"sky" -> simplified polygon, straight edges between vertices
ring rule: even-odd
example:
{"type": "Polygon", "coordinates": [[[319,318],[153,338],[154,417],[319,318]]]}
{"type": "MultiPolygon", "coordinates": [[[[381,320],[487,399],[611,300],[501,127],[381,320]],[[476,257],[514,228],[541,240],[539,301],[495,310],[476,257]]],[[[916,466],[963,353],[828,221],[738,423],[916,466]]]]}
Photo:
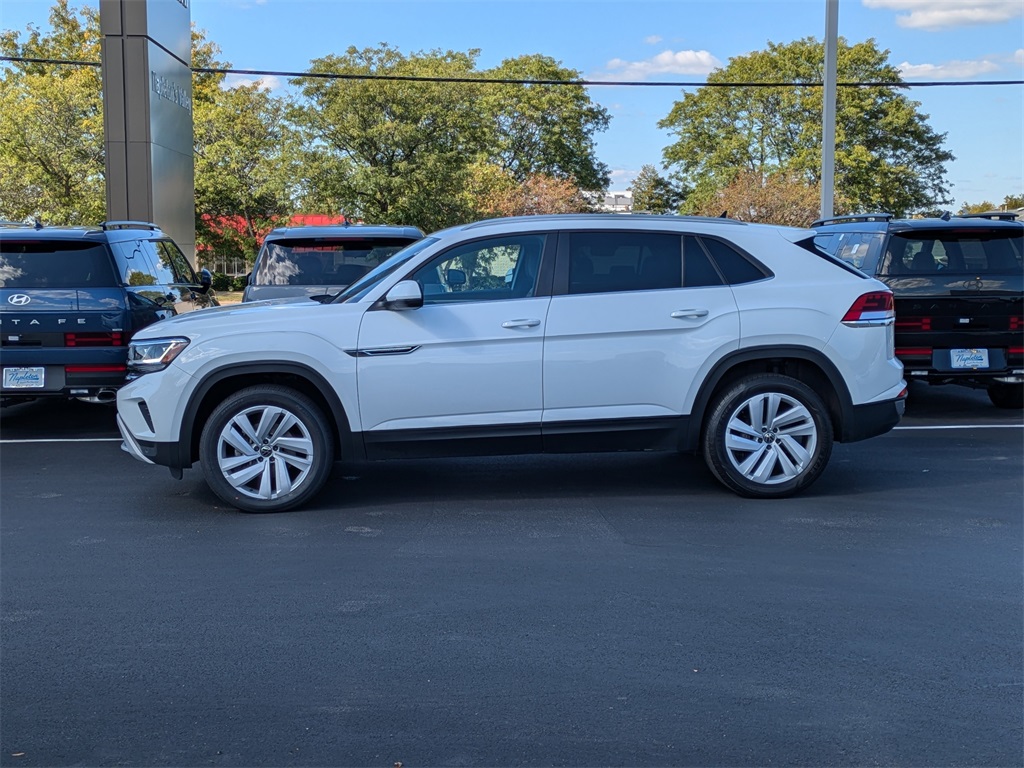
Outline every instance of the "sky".
{"type": "MultiPolygon", "coordinates": [[[[730,59],[780,43],[825,36],[826,0],[456,0],[189,0],[192,21],[221,49],[220,59],[239,69],[303,71],[314,58],[387,43],[403,52],[479,49],[478,68],[488,68],[520,55],[542,53],[589,80],[660,82],[701,82],[713,69],[726,66],[730,59]]],[[[1020,0],[839,0],[839,34],[852,44],[873,38],[909,84],[926,81],[1024,80],[1024,3],[1020,0]]],[[[1008,195],[1024,195],[1024,85],[911,88],[908,92],[935,131],[946,136],[945,146],[957,158],[945,166],[955,209],[964,203],[1000,202],[1008,195]]],[[[595,86],[589,89],[591,99],[610,111],[610,128],[596,137],[597,156],[612,170],[611,191],[625,190],[643,165],[654,164],[663,174],[662,153],[674,137],[657,126],[684,92],[676,87],[595,86]]],[[[46,29],[50,0],[0,0],[0,29],[24,30],[30,22],[46,29]]],[[[263,84],[282,94],[290,89],[285,79],[266,78],[263,84]]],[[[97,5],[99,0],[71,0],[71,6],[97,5]]],[[[230,83],[253,79],[235,76],[230,83]]]]}

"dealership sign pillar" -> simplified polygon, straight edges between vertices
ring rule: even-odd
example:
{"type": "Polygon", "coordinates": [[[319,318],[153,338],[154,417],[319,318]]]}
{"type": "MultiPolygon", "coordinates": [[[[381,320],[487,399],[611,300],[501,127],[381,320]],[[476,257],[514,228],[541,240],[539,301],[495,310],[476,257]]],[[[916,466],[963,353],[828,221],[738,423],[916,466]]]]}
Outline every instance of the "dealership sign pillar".
{"type": "Polygon", "coordinates": [[[108,220],[137,220],[157,223],[194,261],[195,241],[190,0],[100,0],[108,220]]]}

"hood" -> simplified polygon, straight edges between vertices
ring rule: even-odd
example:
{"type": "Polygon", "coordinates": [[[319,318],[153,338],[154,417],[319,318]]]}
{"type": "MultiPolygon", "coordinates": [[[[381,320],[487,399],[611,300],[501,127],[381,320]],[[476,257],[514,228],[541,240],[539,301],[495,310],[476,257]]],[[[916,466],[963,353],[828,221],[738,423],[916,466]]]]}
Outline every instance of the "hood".
{"type": "Polygon", "coordinates": [[[135,339],[149,339],[176,335],[209,338],[247,333],[290,331],[300,333],[314,333],[319,335],[321,331],[344,323],[346,318],[359,318],[366,309],[365,304],[324,304],[308,299],[281,299],[220,306],[187,313],[154,323],[136,334],[135,339]]]}

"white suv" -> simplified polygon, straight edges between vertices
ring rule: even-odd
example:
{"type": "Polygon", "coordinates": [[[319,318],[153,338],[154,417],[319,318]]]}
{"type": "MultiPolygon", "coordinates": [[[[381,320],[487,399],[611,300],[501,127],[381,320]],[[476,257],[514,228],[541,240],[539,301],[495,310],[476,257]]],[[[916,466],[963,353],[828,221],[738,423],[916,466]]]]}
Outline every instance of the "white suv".
{"type": "Polygon", "coordinates": [[[885,433],[900,421],[906,392],[901,365],[893,354],[893,298],[886,286],[813,247],[814,232],[715,219],[636,215],[567,215],[490,220],[448,229],[411,244],[328,302],[260,302],[199,312],[154,324],[134,336],[129,353],[130,382],[118,394],[118,421],[127,451],[142,461],[168,466],[176,477],[198,460],[213,491],[228,503],[251,512],[278,511],[302,505],[323,488],[335,461],[407,457],[619,450],[700,451],[717,479],[743,497],[782,497],[804,489],[824,471],[834,441],[854,441],[885,433]]]}

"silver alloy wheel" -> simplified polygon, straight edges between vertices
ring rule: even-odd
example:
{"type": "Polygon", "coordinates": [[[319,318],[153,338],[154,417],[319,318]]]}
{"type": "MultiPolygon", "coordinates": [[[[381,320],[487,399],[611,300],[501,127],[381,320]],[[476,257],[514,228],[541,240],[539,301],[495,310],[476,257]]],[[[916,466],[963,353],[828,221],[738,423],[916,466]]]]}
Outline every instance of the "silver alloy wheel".
{"type": "Polygon", "coordinates": [[[240,493],[251,498],[266,500],[276,499],[297,489],[308,476],[313,465],[314,453],[313,441],[307,428],[293,413],[279,406],[264,405],[246,408],[229,419],[217,437],[217,460],[219,469],[224,479],[240,493]]]}
{"type": "Polygon", "coordinates": [[[733,467],[749,481],[765,485],[774,485],[792,480],[800,475],[811,463],[817,444],[818,432],[812,415],[806,406],[794,397],[774,392],[763,392],[746,399],[733,412],[729,418],[726,433],[726,452],[733,467]]]}

